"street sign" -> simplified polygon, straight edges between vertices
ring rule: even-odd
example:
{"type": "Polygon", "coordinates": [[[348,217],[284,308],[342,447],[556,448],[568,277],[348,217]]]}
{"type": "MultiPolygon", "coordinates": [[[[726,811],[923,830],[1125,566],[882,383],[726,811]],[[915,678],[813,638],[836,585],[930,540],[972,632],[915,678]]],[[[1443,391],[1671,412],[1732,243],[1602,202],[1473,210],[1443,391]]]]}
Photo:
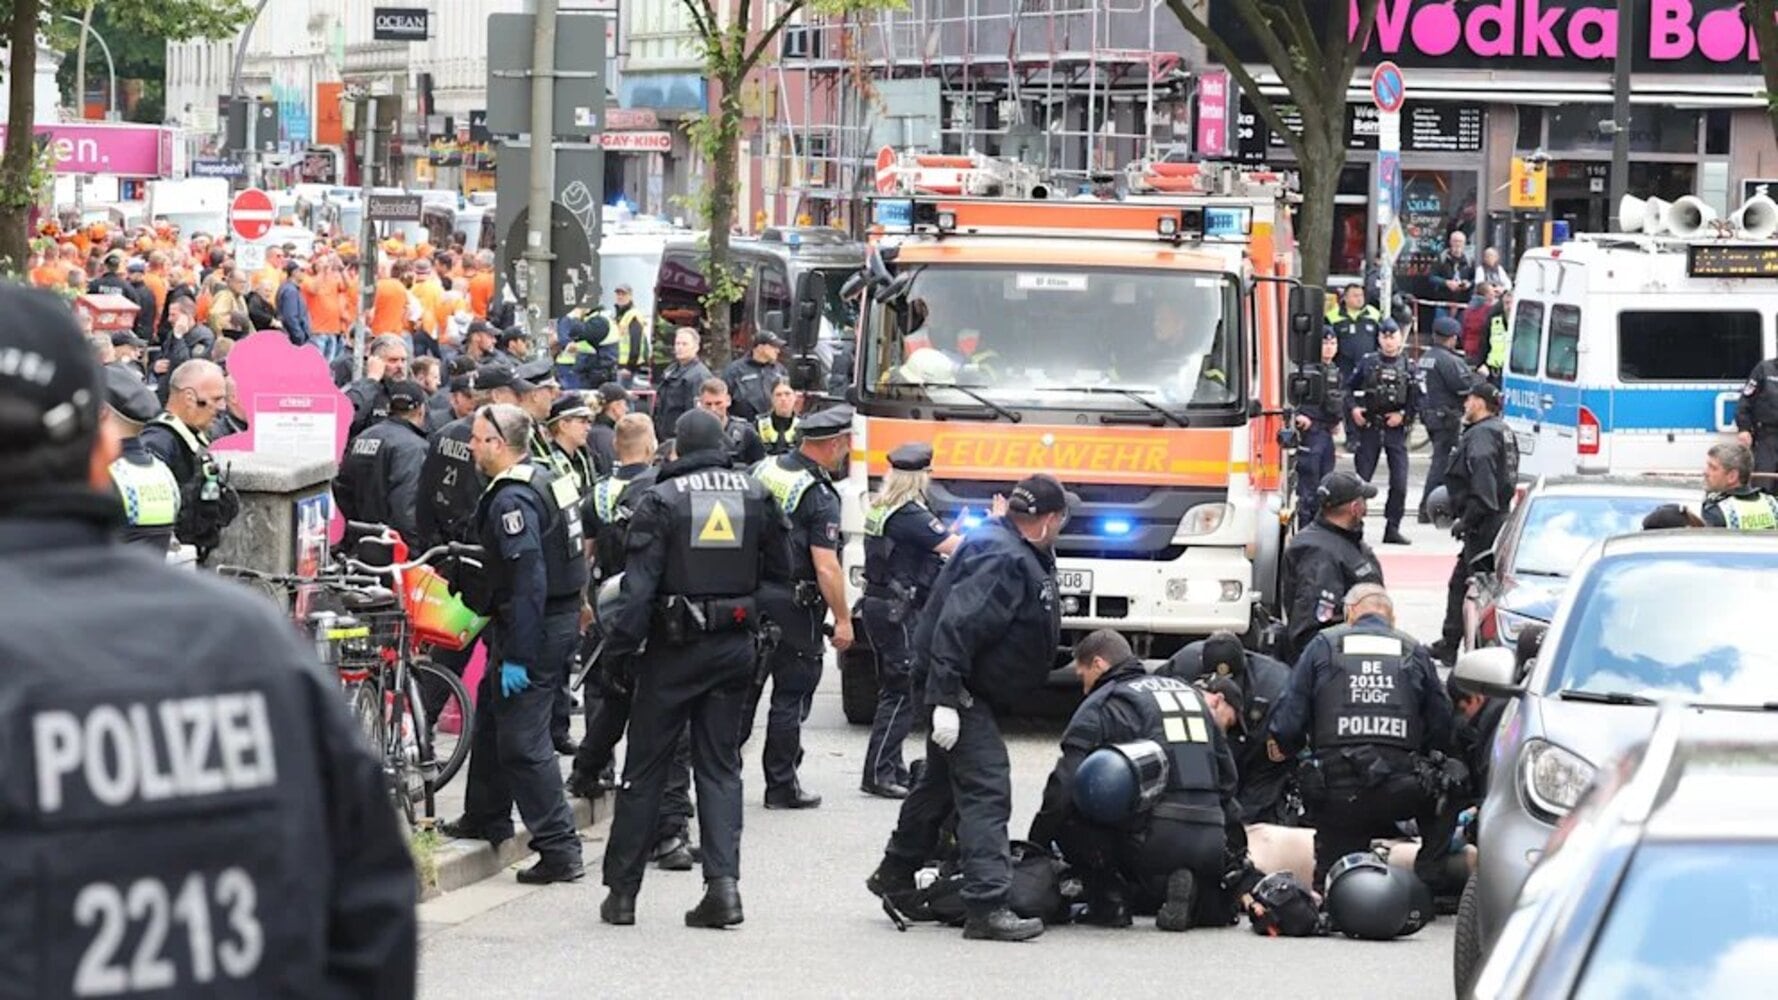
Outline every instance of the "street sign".
{"type": "Polygon", "coordinates": [[[190,163],[189,174],[194,177],[212,177],[233,178],[245,176],[245,165],[239,161],[224,159],[195,159],[190,163]]]}
{"type": "Polygon", "coordinates": [[[875,186],[878,193],[889,194],[894,193],[896,189],[896,154],[892,147],[885,145],[879,149],[875,162],[875,186]]]}
{"type": "MultiPolygon", "coordinates": [[[[558,317],[577,305],[591,305],[599,302],[598,259],[602,217],[600,207],[604,199],[604,151],[595,143],[558,143],[554,150],[554,190],[551,218],[552,284],[549,316],[558,317]]],[[[528,197],[531,148],[526,142],[501,142],[498,152],[496,232],[500,237],[500,270],[521,302],[529,298],[528,264],[521,270],[523,252],[527,243],[528,197]]]]}
{"type": "MultiPolygon", "coordinates": [[[[558,68],[553,90],[553,135],[583,137],[599,132],[606,101],[606,85],[603,60],[585,58],[587,53],[604,51],[608,16],[577,11],[561,11],[556,18],[554,65],[558,68]]],[[[534,16],[530,14],[493,14],[488,17],[488,42],[487,127],[492,133],[506,135],[530,133],[534,16]]]]}
{"type": "Polygon", "coordinates": [[[249,187],[235,196],[231,205],[231,228],[238,238],[245,241],[257,240],[268,234],[274,221],[274,207],[271,198],[264,190],[249,187]]]}
{"type": "MultiPolygon", "coordinates": [[[[551,286],[548,290],[547,316],[561,317],[576,307],[598,305],[600,294],[597,267],[583,227],[578,217],[560,202],[551,202],[551,244],[554,260],[550,262],[551,286]]],[[[529,207],[520,209],[501,241],[501,262],[502,272],[516,300],[527,307],[535,293],[529,276],[530,263],[522,257],[529,228],[529,207]]]]}
{"type": "Polygon", "coordinates": [[[372,222],[393,221],[419,221],[422,214],[423,198],[418,195],[373,194],[368,195],[366,202],[366,215],[372,222]]]}
{"type": "Polygon", "coordinates": [[[1379,110],[1386,113],[1396,113],[1400,111],[1405,101],[1405,81],[1401,70],[1394,62],[1384,61],[1374,68],[1371,77],[1371,91],[1374,103],[1379,110]]]}
{"type": "Polygon", "coordinates": [[[1391,222],[1385,231],[1382,240],[1382,247],[1387,261],[1392,266],[1405,247],[1405,234],[1398,218],[1391,222]]]}
{"type": "Polygon", "coordinates": [[[1402,145],[1402,116],[1401,112],[1378,111],[1378,148],[1381,153],[1399,153],[1402,145]]]}
{"type": "Polygon", "coordinates": [[[1400,153],[1393,151],[1383,151],[1378,153],[1378,159],[1375,177],[1376,184],[1375,201],[1378,207],[1378,223],[1385,225],[1392,221],[1399,208],[1397,201],[1401,178],[1400,153]]]}
{"type": "Polygon", "coordinates": [[[234,247],[234,258],[237,267],[245,270],[250,273],[259,271],[266,266],[266,253],[268,248],[267,244],[252,242],[241,242],[234,247]]]}

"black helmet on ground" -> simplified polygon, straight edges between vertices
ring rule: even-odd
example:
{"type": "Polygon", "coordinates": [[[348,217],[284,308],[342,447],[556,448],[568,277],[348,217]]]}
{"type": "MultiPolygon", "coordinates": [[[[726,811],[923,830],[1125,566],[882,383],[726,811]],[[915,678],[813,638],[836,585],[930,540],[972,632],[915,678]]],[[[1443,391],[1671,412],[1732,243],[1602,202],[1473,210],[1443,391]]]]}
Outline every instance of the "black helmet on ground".
{"type": "Polygon", "coordinates": [[[1410,888],[1406,882],[1396,878],[1388,865],[1373,854],[1361,852],[1344,856],[1329,869],[1326,882],[1325,906],[1332,928],[1350,937],[1372,940],[1391,940],[1401,935],[1413,908],[1410,888]]]}
{"type": "Polygon", "coordinates": [[[1454,511],[1447,487],[1441,484],[1428,495],[1426,506],[1428,514],[1440,529],[1449,529],[1454,521],[1454,511]]]}

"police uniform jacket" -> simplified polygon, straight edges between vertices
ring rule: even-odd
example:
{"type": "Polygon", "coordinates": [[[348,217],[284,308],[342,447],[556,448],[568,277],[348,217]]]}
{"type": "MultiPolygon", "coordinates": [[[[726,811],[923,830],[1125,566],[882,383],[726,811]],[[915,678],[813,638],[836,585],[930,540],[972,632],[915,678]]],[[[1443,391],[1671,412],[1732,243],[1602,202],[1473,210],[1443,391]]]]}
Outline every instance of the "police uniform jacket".
{"type": "Polygon", "coordinates": [[[189,328],[184,337],[169,336],[165,346],[165,355],[169,363],[167,376],[170,383],[170,374],[186,361],[196,359],[210,359],[213,355],[217,335],[205,325],[198,323],[189,328]]]}
{"type": "Polygon", "coordinates": [[[761,438],[751,421],[730,414],[723,429],[728,442],[732,462],[740,467],[749,469],[767,457],[767,451],[761,438]]]}
{"type": "Polygon", "coordinates": [[[1166,751],[1168,758],[1168,785],[1154,808],[1157,817],[1204,825],[1219,825],[1233,833],[1241,830],[1241,809],[1236,800],[1237,769],[1229,744],[1198,691],[1177,677],[1146,673],[1140,660],[1133,657],[1102,674],[1072,716],[1061,739],[1061,755],[1046,783],[1040,808],[1032,823],[1030,840],[1041,845],[1051,844],[1073,811],[1074,777],[1081,763],[1099,747],[1151,739],[1166,751]]]}
{"type": "Polygon", "coordinates": [[[173,536],[179,507],[180,493],[178,481],[166,464],[147,450],[138,438],[132,437],[121,441],[120,456],[111,466],[114,489],[123,508],[125,523],[122,534],[124,541],[142,544],[162,554],[168,550],[173,536]]]}
{"type": "Polygon", "coordinates": [[[1044,683],[1060,642],[1060,606],[1056,591],[1054,556],[1027,541],[1009,522],[990,518],[966,538],[942,569],[927,600],[928,611],[921,615],[914,637],[914,684],[923,687],[928,706],[966,707],[978,698],[1003,712],[1044,683]]]}
{"type": "Polygon", "coordinates": [[[1341,367],[1348,371],[1355,367],[1366,354],[1376,351],[1378,335],[1380,331],[1383,317],[1380,311],[1373,306],[1367,304],[1356,313],[1348,313],[1343,304],[1325,313],[1325,328],[1334,331],[1339,345],[1336,360],[1341,367]]]}
{"type": "Polygon", "coordinates": [[[1343,529],[1320,518],[1295,535],[1287,545],[1283,557],[1283,592],[1286,604],[1288,649],[1283,656],[1288,662],[1305,648],[1312,634],[1344,619],[1343,603],[1345,594],[1357,583],[1384,583],[1381,566],[1373,550],[1363,541],[1362,526],[1352,530],[1343,529]]]}
{"type": "Polygon", "coordinates": [[[1418,383],[1404,353],[1391,358],[1384,357],[1380,352],[1373,352],[1362,357],[1347,384],[1349,408],[1364,412],[1367,421],[1375,423],[1389,413],[1402,413],[1404,427],[1415,419],[1419,404],[1418,383]]]}
{"type": "Polygon", "coordinates": [[[771,387],[780,379],[786,378],[787,374],[783,366],[775,362],[769,364],[758,361],[750,355],[731,362],[721,376],[728,386],[731,397],[730,415],[749,421],[769,412],[771,387]]]}
{"type": "Polygon", "coordinates": [[[616,464],[615,441],[615,423],[607,414],[599,413],[594,419],[589,429],[587,449],[593,459],[596,472],[600,475],[610,475],[616,464]]]}
{"type": "Polygon", "coordinates": [[[795,415],[782,420],[772,413],[766,413],[757,418],[756,423],[757,429],[768,455],[780,455],[795,449],[799,437],[800,421],[795,415]]]}
{"type": "Polygon", "coordinates": [[[864,596],[889,600],[907,599],[913,607],[922,607],[943,565],[943,558],[934,550],[951,536],[947,528],[922,502],[910,500],[895,508],[873,505],[865,513],[864,570],[864,596]]]}
{"type": "Polygon", "coordinates": [[[535,464],[521,462],[490,480],[477,509],[476,521],[492,584],[491,608],[498,617],[498,643],[501,659],[529,667],[539,664],[545,617],[578,612],[588,578],[578,508],[578,492],[535,464]]]}
{"type": "Polygon", "coordinates": [[[736,632],[758,626],[746,608],[762,584],[789,579],[786,525],[766,489],[744,471],[729,469],[726,452],[716,450],[694,451],[663,466],[655,483],[640,493],[626,533],[620,605],[610,632],[611,653],[633,653],[653,631],[662,599],[679,597],[699,605],[710,632],[736,632]],[[712,613],[712,601],[726,602],[726,617],[712,613]]]}
{"type": "Polygon", "coordinates": [[[1410,636],[1391,627],[1380,615],[1368,614],[1351,623],[1324,631],[1312,638],[1292,674],[1291,684],[1272,718],[1267,735],[1289,754],[1307,743],[1324,761],[1344,748],[1366,746],[1380,748],[1392,771],[1405,769],[1410,755],[1449,747],[1453,731],[1453,713],[1444,686],[1425,647],[1410,636]]]}
{"type": "Polygon", "coordinates": [[[239,513],[239,500],[232,490],[218,488],[210,500],[203,499],[212,478],[220,479],[210,453],[207,435],[192,430],[171,414],[164,412],[144,427],[138,438],[143,448],[167,465],[179,485],[180,497],[176,534],[182,543],[209,547],[216,543],[216,535],[239,513]]]}
{"type": "MultiPolygon", "coordinates": [[[[1245,675],[1233,678],[1241,689],[1244,703],[1243,714],[1226,736],[1237,767],[1238,783],[1237,796],[1245,823],[1277,822],[1287,780],[1294,765],[1271,761],[1265,747],[1265,734],[1272,714],[1281,702],[1290,682],[1291,670],[1287,664],[1264,654],[1247,651],[1245,675]]],[[[1204,640],[1185,646],[1157,671],[1190,682],[1211,672],[1203,660],[1204,640]]]]}
{"type": "Polygon", "coordinates": [[[350,438],[356,436],[388,415],[390,407],[387,389],[383,381],[364,378],[351,383],[343,390],[353,406],[353,416],[349,431],[350,438]]]}
{"type": "Polygon", "coordinates": [[[118,508],[112,497],[66,487],[10,502],[0,529],[0,634],[7,636],[7,665],[0,687],[0,721],[20,752],[0,756],[6,850],[0,858],[0,924],[9,947],[0,950],[0,998],[149,991],[190,997],[221,989],[244,996],[414,997],[416,964],[415,877],[405,838],[397,829],[382,770],[343,707],[337,680],[319,671],[314,653],[271,606],[232,583],[167,567],[165,560],[114,542],[118,508]],[[144,968],[131,962],[136,945],[106,945],[107,935],[138,936],[169,912],[204,914],[208,935],[177,915],[159,954],[169,960],[144,968]],[[192,971],[200,961],[213,978],[202,985],[192,971]]]}
{"type": "Polygon", "coordinates": [[[403,418],[392,416],[367,429],[348,445],[334,484],[334,496],[346,519],[386,524],[396,529],[412,547],[421,540],[417,515],[422,471],[430,451],[422,430],[403,418]]]}
{"type": "Polygon", "coordinates": [[[1440,345],[1434,345],[1423,352],[1418,362],[1420,399],[1420,417],[1430,431],[1456,427],[1461,422],[1464,400],[1472,384],[1473,373],[1467,365],[1450,350],[1440,345]]]}
{"type": "Polygon", "coordinates": [[[428,451],[420,470],[415,515],[419,547],[429,548],[448,541],[470,543],[478,537],[473,517],[487,482],[474,460],[470,447],[473,417],[464,417],[451,422],[430,437],[428,451]]]}
{"type": "MultiPolygon", "coordinates": [[[[804,591],[817,585],[812,550],[818,548],[837,553],[841,543],[840,527],[841,507],[839,495],[826,470],[820,464],[797,451],[760,462],[753,475],[766,487],[789,524],[790,568],[788,584],[801,585],[804,591]]],[[[790,587],[770,584],[762,595],[768,613],[783,629],[782,641],[787,647],[802,652],[819,651],[821,645],[820,624],[826,614],[820,599],[798,603],[790,587]]]]}
{"type": "Polygon", "coordinates": [[[595,581],[602,581],[623,571],[626,556],[625,539],[629,520],[641,495],[656,483],[660,469],[645,463],[635,463],[618,467],[609,475],[596,481],[583,501],[584,533],[594,542],[592,576],[595,581]]]}
{"type": "Polygon", "coordinates": [[[1708,494],[1702,505],[1700,514],[1706,526],[1733,528],[1737,530],[1778,530],[1778,499],[1749,485],[1730,492],[1708,494]]]}
{"type": "Polygon", "coordinates": [[[1446,485],[1453,509],[1466,530],[1505,516],[1509,512],[1516,486],[1519,460],[1516,438],[1501,416],[1495,414],[1465,427],[1454,450],[1446,478],[1446,485]]]}
{"type": "Polygon", "coordinates": [[[1738,430],[1756,435],[1778,430],[1778,358],[1760,361],[1751,372],[1743,386],[1735,409],[1735,423],[1738,430]]]}
{"type": "Polygon", "coordinates": [[[711,371],[702,361],[694,359],[688,366],[675,362],[664,371],[656,385],[656,396],[652,413],[657,436],[663,440],[674,436],[677,418],[696,406],[699,391],[703,383],[712,377],[711,371]]]}
{"type": "Polygon", "coordinates": [[[1320,377],[1325,387],[1324,397],[1321,403],[1301,408],[1300,412],[1311,419],[1314,424],[1325,429],[1333,427],[1345,418],[1347,394],[1344,375],[1336,363],[1322,363],[1318,362],[1304,366],[1304,371],[1312,377],[1320,377]]]}

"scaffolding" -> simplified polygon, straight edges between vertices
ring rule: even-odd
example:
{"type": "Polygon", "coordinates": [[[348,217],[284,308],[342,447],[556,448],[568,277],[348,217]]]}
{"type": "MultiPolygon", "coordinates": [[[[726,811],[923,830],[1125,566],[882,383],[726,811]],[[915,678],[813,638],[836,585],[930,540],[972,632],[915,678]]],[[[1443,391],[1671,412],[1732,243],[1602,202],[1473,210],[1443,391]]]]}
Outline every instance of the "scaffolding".
{"type": "Polygon", "coordinates": [[[776,95],[760,119],[766,195],[783,199],[789,218],[808,213],[812,222],[843,223],[859,216],[848,209],[875,188],[875,154],[881,145],[955,155],[974,153],[1023,159],[1073,187],[1088,184],[1172,144],[1174,123],[1183,120],[1188,78],[1181,66],[1185,33],[1158,0],[909,0],[904,9],[810,21],[787,28],[772,72],[776,95]],[[894,109],[878,94],[882,84],[909,80],[935,81],[940,99],[931,117],[894,109]]]}

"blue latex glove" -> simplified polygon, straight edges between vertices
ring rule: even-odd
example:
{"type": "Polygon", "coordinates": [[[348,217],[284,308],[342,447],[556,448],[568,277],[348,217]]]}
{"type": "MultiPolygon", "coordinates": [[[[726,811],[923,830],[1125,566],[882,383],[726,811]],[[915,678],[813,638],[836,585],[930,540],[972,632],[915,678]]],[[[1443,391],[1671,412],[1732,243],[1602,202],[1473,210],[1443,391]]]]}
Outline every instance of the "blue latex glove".
{"type": "Polygon", "coordinates": [[[528,670],[523,666],[509,661],[502,664],[500,668],[500,688],[503,696],[508,697],[528,689],[531,685],[528,670]]]}

